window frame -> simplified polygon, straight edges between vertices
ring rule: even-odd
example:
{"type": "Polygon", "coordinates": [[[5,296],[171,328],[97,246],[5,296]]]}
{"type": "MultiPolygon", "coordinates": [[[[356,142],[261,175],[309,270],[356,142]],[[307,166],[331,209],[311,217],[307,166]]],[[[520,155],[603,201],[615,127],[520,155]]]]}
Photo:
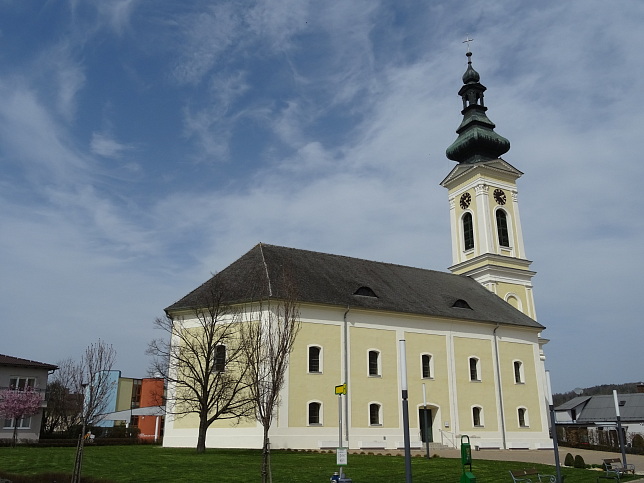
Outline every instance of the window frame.
{"type": "Polygon", "coordinates": [[[498,208],[495,213],[495,217],[497,236],[497,241],[500,247],[502,248],[511,249],[510,239],[509,216],[507,212],[502,208],[498,208]]]}
{"type": "Polygon", "coordinates": [[[463,243],[464,251],[467,252],[474,249],[475,247],[474,229],[473,216],[471,212],[467,211],[462,216],[461,220],[461,224],[463,236],[463,243]]]}
{"type": "Polygon", "coordinates": [[[482,406],[475,405],[471,407],[472,426],[475,428],[480,428],[485,427],[484,414],[482,406]]]}
{"type": "Polygon", "coordinates": [[[519,428],[528,428],[530,427],[529,423],[528,410],[526,407],[522,406],[517,408],[517,420],[519,428]]]}
{"type": "Polygon", "coordinates": [[[513,368],[514,380],[515,384],[525,384],[524,365],[522,361],[517,359],[518,360],[513,360],[513,368]]]}
{"type": "Polygon", "coordinates": [[[420,367],[421,379],[427,379],[431,380],[434,379],[434,359],[432,353],[421,353],[420,362],[420,367]],[[425,357],[429,358],[427,364],[425,364],[425,357]],[[425,371],[426,367],[428,372],[427,376],[425,371]]]}
{"type": "Polygon", "coordinates": [[[323,426],[323,419],[322,402],[315,400],[307,402],[307,426],[314,426],[316,427],[323,426]],[[314,406],[317,412],[318,413],[314,415],[317,417],[317,422],[312,422],[311,419],[312,414],[311,410],[314,406]]]}
{"type": "MultiPolygon", "coordinates": [[[[31,429],[31,424],[32,416],[23,417],[19,419],[20,422],[17,428],[19,430],[31,429]]],[[[14,418],[4,418],[3,429],[14,429],[14,418]],[[9,422],[9,425],[6,424],[9,422]]]]}
{"type": "Polygon", "coordinates": [[[367,353],[367,373],[369,377],[382,377],[381,351],[377,349],[369,349],[367,353]],[[375,372],[372,371],[374,364],[372,360],[372,354],[375,354],[376,358],[375,365],[375,372]]]}
{"type": "Polygon", "coordinates": [[[227,364],[227,352],[226,345],[222,344],[215,345],[215,351],[213,363],[213,372],[218,373],[225,372],[227,364]],[[223,347],[223,362],[222,357],[221,353],[223,347]]]}
{"type": "Polygon", "coordinates": [[[468,370],[469,378],[470,382],[481,382],[482,380],[480,358],[476,356],[470,356],[468,359],[468,370]],[[471,365],[474,361],[474,367],[471,365]]]}
{"type": "Polygon", "coordinates": [[[368,421],[370,427],[383,427],[383,418],[382,403],[375,401],[371,401],[368,405],[368,421]],[[374,408],[377,412],[375,414],[377,421],[378,422],[374,422],[374,408]]]}
{"type": "Polygon", "coordinates": [[[307,346],[307,372],[310,374],[323,374],[322,365],[323,360],[322,357],[323,351],[321,346],[317,344],[311,344],[307,346]],[[314,349],[318,349],[317,358],[317,370],[312,370],[312,363],[311,350],[314,349]]]}
{"type": "Polygon", "coordinates": [[[9,381],[9,389],[14,390],[18,390],[22,391],[26,388],[29,388],[33,390],[36,388],[37,378],[30,376],[10,376],[9,381]],[[20,381],[26,381],[21,387],[20,381]]]}

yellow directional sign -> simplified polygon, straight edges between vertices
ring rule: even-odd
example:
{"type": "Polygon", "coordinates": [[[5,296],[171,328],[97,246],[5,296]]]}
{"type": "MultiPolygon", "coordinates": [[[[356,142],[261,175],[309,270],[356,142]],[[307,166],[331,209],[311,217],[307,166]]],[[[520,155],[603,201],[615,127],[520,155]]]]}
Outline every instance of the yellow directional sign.
{"type": "Polygon", "coordinates": [[[343,384],[341,385],[335,386],[335,394],[338,395],[346,395],[347,393],[347,384],[343,384]]]}

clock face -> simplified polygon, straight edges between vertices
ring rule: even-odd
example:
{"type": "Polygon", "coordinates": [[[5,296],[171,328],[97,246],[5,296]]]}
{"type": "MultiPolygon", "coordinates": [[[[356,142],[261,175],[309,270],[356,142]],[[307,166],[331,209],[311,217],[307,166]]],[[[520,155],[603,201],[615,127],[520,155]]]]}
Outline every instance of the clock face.
{"type": "Polygon", "coordinates": [[[465,193],[461,196],[460,201],[460,206],[463,210],[464,209],[468,208],[471,202],[471,196],[469,193],[465,193]]]}
{"type": "Polygon", "coordinates": [[[507,199],[505,194],[503,190],[499,189],[495,189],[493,194],[494,198],[499,205],[503,205],[505,204],[507,199]]]}

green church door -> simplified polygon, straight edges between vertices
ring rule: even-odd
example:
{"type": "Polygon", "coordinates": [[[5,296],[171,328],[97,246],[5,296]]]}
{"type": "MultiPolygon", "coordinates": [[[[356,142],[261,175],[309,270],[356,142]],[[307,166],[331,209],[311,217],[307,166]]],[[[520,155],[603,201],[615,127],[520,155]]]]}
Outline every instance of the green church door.
{"type": "Polygon", "coordinates": [[[419,416],[420,426],[421,440],[423,443],[428,442],[433,442],[432,427],[432,414],[430,409],[419,408],[419,416]],[[425,425],[425,421],[427,421],[427,428],[425,425]]]}

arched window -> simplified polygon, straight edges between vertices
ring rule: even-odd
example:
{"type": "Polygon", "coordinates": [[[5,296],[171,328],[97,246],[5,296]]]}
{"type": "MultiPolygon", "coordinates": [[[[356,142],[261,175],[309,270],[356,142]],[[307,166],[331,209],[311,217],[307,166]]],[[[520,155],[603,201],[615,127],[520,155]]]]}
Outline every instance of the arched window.
{"type": "Polygon", "coordinates": [[[476,427],[482,427],[484,426],[483,419],[483,412],[482,408],[478,406],[474,406],[472,409],[472,418],[473,426],[476,427]]]}
{"type": "Polygon", "coordinates": [[[372,426],[378,426],[382,424],[381,419],[381,405],[377,403],[369,403],[369,424],[372,426]]]}
{"type": "Polygon", "coordinates": [[[464,246],[464,250],[469,250],[474,248],[474,238],[473,221],[471,213],[467,212],[469,213],[465,213],[462,219],[463,228],[464,246]]]}
{"type": "Polygon", "coordinates": [[[226,360],[226,345],[219,345],[215,347],[214,370],[216,372],[222,372],[225,370],[226,360]]]}
{"type": "Polygon", "coordinates": [[[499,245],[503,247],[510,247],[508,226],[507,219],[507,215],[505,211],[501,209],[496,210],[496,219],[499,245]]]}
{"type": "Polygon", "coordinates": [[[527,409],[522,407],[517,409],[517,411],[519,426],[520,427],[524,428],[529,426],[528,422],[527,413],[527,409]]]}
{"type": "Polygon", "coordinates": [[[524,383],[523,365],[522,362],[517,360],[513,362],[513,366],[514,372],[515,383],[520,384],[524,383]]]}
{"type": "Polygon", "coordinates": [[[368,376],[381,376],[380,367],[380,355],[379,351],[375,350],[370,350],[368,354],[368,376]]]}
{"type": "Polygon", "coordinates": [[[474,357],[470,357],[469,360],[469,368],[470,380],[473,381],[479,381],[481,380],[480,369],[480,361],[478,358],[474,357]]]}
{"type": "Polygon", "coordinates": [[[433,377],[433,373],[432,366],[433,365],[432,356],[429,354],[421,354],[421,378],[428,379],[433,377]]]}
{"type": "Polygon", "coordinates": [[[321,403],[317,402],[310,402],[308,405],[308,425],[321,425],[321,403]]]}
{"type": "Polygon", "coordinates": [[[308,351],[308,373],[321,373],[321,348],[318,346],[309,346],[308,351]]]}

